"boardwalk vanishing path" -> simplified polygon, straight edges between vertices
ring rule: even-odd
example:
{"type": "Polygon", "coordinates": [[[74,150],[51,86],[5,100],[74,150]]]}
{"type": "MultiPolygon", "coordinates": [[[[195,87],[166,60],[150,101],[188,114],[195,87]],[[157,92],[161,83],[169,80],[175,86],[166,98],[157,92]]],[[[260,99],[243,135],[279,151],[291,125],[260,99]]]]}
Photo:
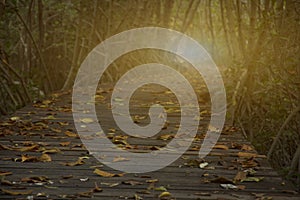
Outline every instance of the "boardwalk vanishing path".
{"type": "MultiPolygon", "coordinates": [[[[12,115],[0,121],[0,168],[1,184],[0,199],[136,199],[175,199],[179,200],[202,199],[300,199],[300,196],[289,183],[284,182],[270,166],[264,155],[258,155],[251,144],[244,138],[240,130],[234,127],[226,126],[217,144],[207,157],[199,160],[198,153],[203,136],[207,129],[209,118],[209,111],[205,105],[201,109],[201,118],[198,133],[188,151],[172,164],[158,171],[138,174],[129,174],[111,169],[91,156],[77,135],[73,120],[71,109],[71,94],[66,92],[55,94],[43,101],[24,107],[12,115]]],[[[98,114],[108,138],[118,147],[133,151],[155,151],[166,145],[175,135],[180,123],[180,113],[174,95],[162,87],[153,88],[145,86],[132,98],[140,103],[133,103],[140,106],[130,110],[134,120],[138,125],[145,125],[149,122],[146,114],[150,104],[155,103],[165,104],[168,115],[168,122],[159,134],[147,139],[125,136],[118,128],[114,122],[111,114],[110,105],[111,86],[103,86],[97,93],[96,97],[98,114]]],[[[126,157],[116,157],[113,162],[119,162],[126,165],[126,157]]],[[[176,149],[170,149],[170,153],[176,149]]]]}

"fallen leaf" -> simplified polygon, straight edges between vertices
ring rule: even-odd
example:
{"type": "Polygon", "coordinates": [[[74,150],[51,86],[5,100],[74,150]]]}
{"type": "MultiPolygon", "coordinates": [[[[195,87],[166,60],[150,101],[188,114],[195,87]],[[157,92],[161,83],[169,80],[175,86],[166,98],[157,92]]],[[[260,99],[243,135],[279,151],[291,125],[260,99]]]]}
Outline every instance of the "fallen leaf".
{"type": "Polygon", "coordinates": [[[238,172],[234,178],[233,181],[234,183],[239,182],[243,180],[247,177],[247,172],[243,171],[238,171],[238,172]]]}
{"type": "Polygon", "coordinates": [[[120,183],[111,183],[101,182],[102,185],[106,185],[110,187],[114,187],[120,185],[120,183]]]}
{"type": "Polygon", "coordinates": [[[255,150],[249,145],[243,144],[241,148],[241,150],[248,151],[250,151],[255,150]]]}
{"type": "Polygon", "coordinates": [[[45,176],[34,176],[32,177],[26,177],[21,179],[21,182],[32,183],[45,183],[49,181],[49,178],[45,176]]]}
{"type": "Polygon", "coordinates": [[[54,115],[48,115],[47,117],[42,117],[41,119],[53,120],[58,118],[54,117],[54,115]]]}
{"type": "Polygon", "coordinates": [[[51,162],[52,160],[50,156],[51,155],[49,155],[45,153],[43,153],[41,157],[38,158],[39,161],[46,162],[51,162]]]}
{"type": "Polygon", "coordinates": [[[62,130],[54,128],[51,128],[51,132],[52,131],[56,133],[61,133],[62,131],[62,130]]]}
{"type": "Polygon", "coordinates": [[[37,197],[47,197],[47,194],[42,192],[43,193],[37,193],[37,197]]]}
{"type": "Polygon", "coordinates": [[[252,157],[248,159],[241,162],[243,168],[252,168],[257,166],[260,164],[253,158],[255,157],[252,157]]]}
{"type": "Polygon", "coordinates": [[[228,146],[224,145],[216,145],[212,148],[217,149],[227,150],[230,148],[228,146]]]}
{"type": "Polygon", "coordinates": [[[70,124],[67,122],[56,122],[61,126],[66,126],[70,124]]]}
{"type": "Polygon", "coordinates": [[[200,163],[199,166],[202,170],[204,168],[209,165],[208,164],[207,162],[206,162],[202,163],[200,163]]]}
{"type": "Polygon", "coordinates": [[[44,154],[48,154],[46,153],[50,154],[62,152],[58,149],[56,148],[52,149],[47,149],[41,152],[44,154]]]}
{"type": "Polygon", "coordinates": [[[238,189],[238,187],[232,184],[220,184],[221,187],[225,189],[238,189]]]}
{"type": "Polygon", "coordinates": [[[13,196],[20,195],[27,195],[32,194],[32,190],[23,191],[15,190],[11,190],[1,189],[3,193],[10,195],[15,195],[13,196]]]}
{"type": "Polygon", "coordinates": [[[84,118],[80,120],[81,122],[86,123],[91,123],[95,121],[91,118],[84,118]]]}
{"type": "Polygon", "coordinates": [[[16,121],[20,120],[20,117],[16,116],[14,116],[9,119],[12,121],[16,121]]]}
{"type": "Polygon", "coordinates": [[[246,157],[250,158],[251,157],[255,157],[258,155],[254,153],[240,152],[238,152],[238,157],[246,157]]]}
{"type": "Polygon", "coordinates": [[[99,187],[95,181],[95,187],[90,191],[95,192],[102,192],[103,191],[102,188],[99,187]]]}
{"type": "Polygon", "coordinates": [[[249,158],[253,157],[258,158],[266,158],[266,155],[259,155],[255,153],[240,152],[238,153],[238,157],[245,157],[249,158]]]}
{"type": "Polygon", "coordinates": [[[141,185],[144,183],[137,181],[133,180],[129,180],[127,181],[122,181],[122,184],[129,185],[134,185],[132,186],[137,185],[141,185]]]}
{"type": "Polygon", "coordinates": [[[146,180],[146,183],[153,183],[158,182],[158,179],[149,179],[151,180],[146,180]]]}
{"type": "Polygon", "coordinates": [[[167,189],[163,186],[161,186],[153,189],[156,191],[167,191],[167,189]]]}
{"type": "Polygon", "coordinates": [[[27,151],[31,151],[38,150],[39,149],[39,145],[36,144],[28,147],[25,147],[17,149],[19,151],[23,152],[27,151]]]}
{"type": "Polygon", "coordinates": [[[130,160],[124,157],[118,156],[119,157],[115,157],[113,160],[113,162],[119,162],[123,161],[127,161],[130,160]]]}
{"type": "Polygon", "coordinates": [[[81,182],[85,182],[89,180],[89,178],[87,177],[85,178],[81,178],[80,180],[81,182]]]}
{"type": "Polygon", "coordinates": [[[84,197],[91,198],[93,193],[92,191],[88,191],[84,192],[80,192],[76,194],[80,197],[84,197]]]}
{"type": "Polygon", "coordinates": [[[0,149],[3,150],[13,150],[13,148],[5,145],[0,144],[0,149]]]}
{"type": "Polygon", "coordinates": [[[103,171],[99,169],[95,169],[94,172],[96,174],[103,177],[122,177],[124,174],[123,173],[119,174],[115,174],[103,171]]]}
{"type": "Polygon", "coordinates": [[[76,166],[84,164],[84,163],[83,159],[79,158],[78,159],[78,160],[74,162],[68,162],[62,163],[63,165],[68,166],[76,166]]]}
{"type": "Polygon", "coordinates": [[[12,175],[12,172],[10,172],[0,171],[0,176],[3,176],[12,175]]]}
{"type": "Polygon", "coordinates": [[[70,131],[65,131],[65,133],[68,137],[72,137],[79,138],[79,136],[77,134],[70,131]]]}
{"type": "Polygon", "coordinates": [[[135,200],[141,200],[144,199],[137,194],[135,194],[134,197],[135,200]]]}
{"type": "Polygon", "coordinates": [[[3,178],[2,177],[0,181],[1,185],[4,185],[11,186],[15,184],[10,181],[6,180],[3,178]]]}
{"type": "Polygon", "coordinates": [[[66,147],[64,146],[69,146],[71,142],[69,141],[65,142],[61,142],[60,145],[61,146],[66,147]]]}
{"type": "Polygon", "coordinates": [[[157,140],[158,139],[162,140],[166,140],[173,139],[174,138],[174,134],[165,134],[158,136],[157,140]]]}
{"type": "Polygon", "coordinates": [[[166,191],[164,192],[162,192],[159,196],[159,198],[167,197],[171,196],[171,193],[166,191]]]}
{"type": "Polygon", "coordinates": [[[24,155],[22,155],[21,158],[21,162],[35,162],[39,161],[38,157],[34,156],[30,156],[26,154],[24,155]]]}
{"type": "Polygon", "coordinates": [[[263,180],[265,178],[263,177],[248,177],[240,181],[243,182],[259,182],[263,180]]]}

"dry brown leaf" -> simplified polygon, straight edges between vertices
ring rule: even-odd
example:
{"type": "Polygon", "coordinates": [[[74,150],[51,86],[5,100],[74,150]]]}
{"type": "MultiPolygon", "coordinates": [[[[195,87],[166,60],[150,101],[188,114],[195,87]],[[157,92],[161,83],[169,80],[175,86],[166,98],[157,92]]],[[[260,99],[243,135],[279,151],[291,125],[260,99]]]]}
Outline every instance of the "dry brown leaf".
{"type": "Polygon", "coordinates": [[[47,154],[52,154],[61,152],[59,149],[55,148],[53,149],[47,149],[43,151],[42,152],[42,153],[47,154]]]}
{"type": "Polygon", "coordinates": [[[259,163],[252,157],[253,158],[248,159],[244,161],[242,161],[242,164],[241,162],[243,168],[252,168],[258,166],[259,163]]]}
{"type": "Polygon", "coordinates": [[[61,146],[66,147],[64,146],[69,146],[71,142],[69,141],[65,142],[61,142],[60,145],[61,146]]]}
{"type": "Polygon", "coordinates": [[[34,151],[39,149],[39,145],[36,144],[28,147],[25,147],[17,149],[14,149],[22,152],[29,151],[34,151]]]}
{"type": "Polygon", "coordinates": [[[133,185],[131,186],[138,185],[143,185],[143,183],[138,181],[132,180],[128,180],[126,181],[122,181],[122,184],[129,185],[133,185]]]}
{"type": "Polygon", "coordinates": [[[166,140],[173,139],[174,138],[174,134],[165,134],[158,136],[157,140],[158,139],[162,140],[166,140]]]}
{"type": "Polygon", "coordinates": [[[238,157],[247,157],[248,158],[255,157],[258,155],[254,153],[240,152],[238,152],[238,157]]]}
{"type": "Polygon", "coordinates": [[[129,159],[124,157],[118,156],[117,158],[116,156],[113,160],[113,162],[119,162],[124,161],[128,161],[129,159]]]}
{"type": "Polygon", "coordinates": [[[66,126],[70,124],[67,122],[56,122],[61,126],[66,126]]]}
{"type": "Polygon", "coordinates": [[[39,161],[38,157],[34,156],[30,156],[26,154],[25,154],[21,156],[21,162],[35,162],[39,161]]]}
{"type": "Polygon", "coordinates": [[[84,162],[82,158],[79,158],[78,160],[74,162],[70,162],[62,163],[63,165],[68,166],[76,166],[84,164],[84,162]]]}
{"type": "Polygon", "coordinates": [[[0,181],[1,185],[5,185],[10,186],[14,185],[14,183],[8,180],[6,180],[3,178],[2,177],[0,181]]]}
{"type": "Polygon", "coordinates": [[[72,137],[79,138],[79,136],[77,134],[70,131],[65,131],[65,133],[68,137],[72,137]]]}
{"type": "Polygon", "coordinates": [[[61,133],[62,131],[62,130],[54,128],[51,128],[51,132],[52,131],[56,133],[61,133]]]}
{"type": "Polygon", "coordinates": [[[247,172],[242,171],[238,171],[238,172],[234,178],[234,180],[233,178],[234,183],[239,182],[247,177],[247,172]]]}
{"type": "Polygon", "coordinates": [[[16,190],[11,190],[1,189],[3,193],[10,195],[16,196],[19,195],[27,195],[32,194],[32,190],[22,191],[24,190],[20,191],[18,190],[14,191],[16,190]]]}
{"type": "Polygon", "coordinates": [[[10,147],[5,145],[0,144],[0,149],[3,150],[12,150],[14,149],[10,147]]]}
{"type": "Polygon", "coordinates": [[[102,192],[103,191],[102,188],[99,187],[95,181],[95,186],[92,190],[92,192],[102,192]]]}
{"type": "Polygon", "coordinates": [[[111,173],[103,171],[99,169],[95,169],[94,172],[96,174],[103,177],[120,177],[124,176],[124,173],[116,174],[111,173]]]}
{"type": "Polygon", "coordinates": [[[80,192],[76,194],[80,197],[84,197],[91,198],[93,193],[92,191],[88,191],[84,192],[80,192]]]}
{"type": "Polygon", "coordinates": [[[212,148],[217,149],[227,150],[230,148],[228,146],[224,145],[219,144],[221,145],[216,145],[212,148]]]}
{"type": "Polygon", "coordinates": [[[21,179],[21,182],[31,183],[35,183],[48,182],[49,178],[45,176],[35,176],[33,177],[26,177],[21,179]]]}
{"type": "Polygon", "coordinates": [[[51,155],[49,155],[45,153],[43,153],[38,159],[39,161],[44,162],[51,162],[52,160],[50,156],[51,155]]]}
{"type": "Polygon", "coordinates": [[[241,150],[248,151],[250,151],[255,150],[249,145],[243,144],[241,148],[241,150]]]}
{"type": "Polygon", "coordinates": [[[12,175],[12,172],[10,172],[0,171],[0,176],[3,176],[12,175]]]}

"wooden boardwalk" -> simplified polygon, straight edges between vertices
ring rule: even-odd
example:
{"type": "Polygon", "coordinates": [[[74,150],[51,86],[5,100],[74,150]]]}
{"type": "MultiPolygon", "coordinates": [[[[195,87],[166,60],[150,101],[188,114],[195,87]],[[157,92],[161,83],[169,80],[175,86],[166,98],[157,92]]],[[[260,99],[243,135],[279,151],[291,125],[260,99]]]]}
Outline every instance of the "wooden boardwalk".
{"type": "MultiPolygon", "coordinates": [[[[19,110],[13,115],[0,121],[0,168],[1,184],[0,199],[136,199],[180,199],[184,200],[195,199],[300,199],[299,195],[290,184],[284,182],[270,166],[264,155],[258,155],[251,145],[245,139],[239,130],[233,127],[225,126],[224,130],[215,147],[206,158],[201,160],[197,157],[203,136],[207,129],[209,114],[205,109],[208,105],[204,106],[201,110],[204,118],[200,120],[199,132],[189,150],[176,161],[167,167],[154,172],[138,174],[125,174],[107,167],[90,155],[81,142],[75,130],[71,109],[71,95],[67,93],[54,94],[54,95],[46,100],[28,106],[19,110]]],[[[149,151],[157,150],[171,140],[178,128],[180,113],[174,100],[175,97],[166,92],[164,88],[159,88],[151,95],[152,89],[145,87],[143,91],[148,91],[148,95],[137,93],[136,98],[143,106],[138,109],[131,109],[136,123],[142,125],[148,123],[146,115],[148,103],[158,102],[167,105],[168,119],[168,125],[156,136],[149,139],[140,139],[131,137],[125,138],[113,122],[109,106],[111,90],[109,85],[99,90],[95,99],[99,101],[97,108],[105,130],[114,143],[120,147],[126,146],[149,151]]],[[[126,164],[126,158],[116,158],[114,162],[121,162],[126,164]]]]}

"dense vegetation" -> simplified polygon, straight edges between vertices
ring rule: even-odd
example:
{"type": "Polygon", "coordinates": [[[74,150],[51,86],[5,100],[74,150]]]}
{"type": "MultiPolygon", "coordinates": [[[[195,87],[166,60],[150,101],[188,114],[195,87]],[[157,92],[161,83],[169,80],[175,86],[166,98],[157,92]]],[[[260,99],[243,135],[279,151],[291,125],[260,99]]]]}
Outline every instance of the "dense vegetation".
{"type": "MultiPolygon", "coordinates": [[[[133,28],[148,26],[156,26],[170,28],[185,33],[200,42],[212,56],[222,71],[227,89],[228,101],[228,117],[231,122],[241,128],[243,132],[256,146],[262,153],[267,153],[274,166],[281,170],[292,180],[300,180],[300,65],[299,59],[300,23],[300,3],[295,0],[236,0],[232,1],[218,0],[192,0],[188,1],[174,0],[156,0],[152,1],[140,0],[113,0],[109,1],[85,0],[51,0],[47,1],[39,0],[0,1],[0,114],[6,115],[32,101],[41,98],[55,90],[70,89],[78,68],[89,51],[103,40],[117,33],[133,28]]],[[[118,78],[122,70],[128,69],[125,61],[121,67],[114,64],[106,74],[108,82],[118,78]]]]}

